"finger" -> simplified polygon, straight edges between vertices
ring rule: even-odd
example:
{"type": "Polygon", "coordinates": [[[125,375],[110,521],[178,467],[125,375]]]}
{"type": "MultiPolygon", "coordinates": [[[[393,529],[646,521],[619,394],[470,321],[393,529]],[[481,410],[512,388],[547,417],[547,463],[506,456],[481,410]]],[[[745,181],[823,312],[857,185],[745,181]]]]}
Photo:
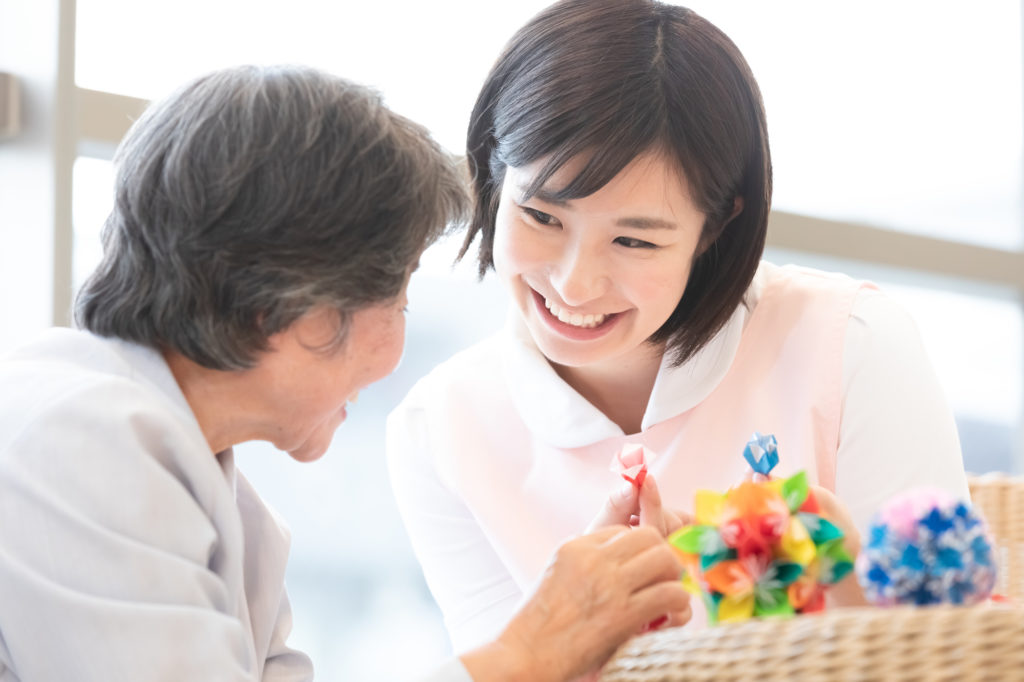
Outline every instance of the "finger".
{"type": "Polygon", "coordinates": [[[649,474],[639,492],[640,525],[653,527],[664,536],[667,531],[664,523],[662,502],[659,489],[653,475],[649,474]]]}
{"type": "Polygon", "coordinates": [[[640,624],[645,624],[662,615],[690,611],[690,595],[685,590],[679,580],[659,582],[636,592],[631,596],[629,609],[632,615],[631,619],[640,624]]]}
{"type": "Polygon", "coordinates": [[[637,555],[652,547],[667,546],[661,534],[652,528],[640,526],[624,533],[619,534],[607,540],[602,548],[604,554],[602,561],[624,564],[637,555]]]}
{"type": "Polygon", "coordinates": [[[687,624],[692,618],[692,606],[688,603],[686,608],[683,610],[667,613],[668,617],[667,627],[677,627],[687,624]]]}
{"type": "Polygon", "coordinates": [[[685,525],[690,525],[693,521],[687,513],[674,510],[666,510],[664,514],[666,537],[671,535],[685,525]]]}
{"type": "Polygon", "coordinates": [[[693,515],[688,512],[683,510],[673,509],[668,512],[676,517],[681,525],[692,525],[695,520],[693,515]]]}
{"type": "Polygon", "coordinates": [[[658,582],[675,580],[679,580],[682,573],[683,567],[674,553],[665,542],[642,551],[624,563],[621,569],[620,578],[623,584],[637,590],[658,582]]]}
{"type": "Polygon", "coordinates": [[[625,481],[621,486],[610,494],[602,508],[587,527],[587,533],[607,526],[618,525],[629,525],[630,516],[637,512],[637,492],[634,485],[625,481]]]}
{"type": "Polygon", "coordinates": [[[571,545],[584,543],[590,545],[596,544],[600,546],[610,542],[620,535],[627,534],[630,528],[622,524],[606,526],[589,532],[564,544],[571,545]]]}

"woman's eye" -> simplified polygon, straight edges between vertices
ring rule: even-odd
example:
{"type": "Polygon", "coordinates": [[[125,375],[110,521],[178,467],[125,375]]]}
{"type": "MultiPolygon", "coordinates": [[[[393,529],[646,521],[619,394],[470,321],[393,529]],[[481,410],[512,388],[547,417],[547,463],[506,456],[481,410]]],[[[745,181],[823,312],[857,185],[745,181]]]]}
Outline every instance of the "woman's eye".
{"type": "Polygon", "coordinates": [[[541,211],[525,206],[520,206],[521,210],[531,219],[539,224],[552,226],[558,224],[557,219],[550,215],[541,211]]]}
{"type": "Polygon", "coordinates": [[[650,249],[655,249],[659,247],[652,243],[629,237],[618,237],[614,242],[627,248],[650,249]]]}

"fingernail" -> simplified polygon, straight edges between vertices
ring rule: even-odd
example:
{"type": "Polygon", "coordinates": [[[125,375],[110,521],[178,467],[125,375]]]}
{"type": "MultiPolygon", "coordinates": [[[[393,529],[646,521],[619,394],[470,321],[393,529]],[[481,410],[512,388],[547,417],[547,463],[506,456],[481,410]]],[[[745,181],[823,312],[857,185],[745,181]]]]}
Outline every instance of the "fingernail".
{"type": "Polygon", "coordinates": [[[635,489],[632,483],[626,482],[616,491],[615,496],[618,501],[622,502],[632,498],[635,489]]]}

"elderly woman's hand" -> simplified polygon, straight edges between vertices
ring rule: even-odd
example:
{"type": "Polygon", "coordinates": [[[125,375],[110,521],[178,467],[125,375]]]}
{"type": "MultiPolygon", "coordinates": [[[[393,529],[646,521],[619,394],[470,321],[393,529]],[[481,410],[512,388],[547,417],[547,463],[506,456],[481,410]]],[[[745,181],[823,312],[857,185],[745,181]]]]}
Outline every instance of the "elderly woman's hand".
{"type": "Polygon", "coordinates": [[[674,622],[685,622],[690,616],[689,598],[679,580],[682,568],[659,531],[648,527],[634,528],[616,525],[570,541],[557,551],[534,594],[522,607],[496,641],[463,656],[463,662],[476,682],[494,680],[565,681],[593,671],[606,662],[618,646],[653,620],[669,612],[674,622]]]}

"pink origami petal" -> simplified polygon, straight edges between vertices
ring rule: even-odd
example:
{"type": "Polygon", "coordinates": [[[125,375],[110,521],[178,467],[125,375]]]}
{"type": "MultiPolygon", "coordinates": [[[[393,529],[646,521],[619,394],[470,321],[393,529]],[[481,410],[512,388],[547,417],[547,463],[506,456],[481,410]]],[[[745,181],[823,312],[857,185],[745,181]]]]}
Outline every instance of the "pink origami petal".
{"type": "Polygon", "coordinates": [[[641,445],[627,444],[614,456],[609,469],[614,473],[620,474],[623,478],[638,487],[642,486],[646,478],[648,463],[654,458],[649,456],[641,445]]]}

